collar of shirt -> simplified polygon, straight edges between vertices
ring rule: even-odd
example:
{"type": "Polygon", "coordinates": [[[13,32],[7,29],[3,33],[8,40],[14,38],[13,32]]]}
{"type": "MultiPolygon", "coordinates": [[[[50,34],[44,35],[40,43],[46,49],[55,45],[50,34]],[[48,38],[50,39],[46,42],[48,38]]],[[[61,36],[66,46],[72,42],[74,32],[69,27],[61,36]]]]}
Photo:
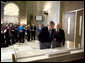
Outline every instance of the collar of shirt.
{"type": "Polygon", "coordinates": [[[56,29],[56,31],[59,31],[59,29],[56,29]]]}

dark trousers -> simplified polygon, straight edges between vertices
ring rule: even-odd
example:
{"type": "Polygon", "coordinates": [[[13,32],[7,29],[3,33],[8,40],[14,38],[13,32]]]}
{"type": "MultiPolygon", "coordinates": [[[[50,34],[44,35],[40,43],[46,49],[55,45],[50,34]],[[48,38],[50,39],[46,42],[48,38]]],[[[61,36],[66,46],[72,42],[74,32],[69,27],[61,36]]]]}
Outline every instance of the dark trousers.
{"type": "Polygon", "coordinates": [[[7,47],[9,45],[11,45],[11,40],[10,42],[11,37],[9,35],[5,35],[6,43],[7,47]]]}
{"type": "Polygon", "coordinates": [[[19,39],[20,43],[24,43],[24,34],[23,33],[19,33],[19,39]]]}
{"type": "Polygon", "coordinates": [[[15,34],[15,42],[18,42],[18,36],[19,35],[15,34]]]}
{"type": "Polygon", "coordinates": [[[27,41],[30,41],[30,35],[27,35],[27,41]]]}
{"type": "Polygon", "coordinates": [[[30,41],[30,32],[27,32],[27,41],[30,41]]]}
{"type": "Polygon", "coordinates": [[[13,34],[12,38],[11,36],[12,40],[12,44],[15,44],[15,35],[13,34]]]}
{"type": "Polygon", "coordinates": [[[35,32],[31,32],[31,40],[35,40],[35,32]]]}
{"type": "Polygon", "coordinates": [[[5,41],[4,36],[5,35],[1,34],[1,47],[5,47],[5,41]]]}
{"type": "Polygon", "coordinates": [[[47,49],[51,48],[51,42],[45,42],[41,43],[40,41],[40,49],[47,49]]]}
{"type": "Polygon", "coordinates": [[[5,47],[4,46],[5,43],[3,38],[1,38],[1,47],[5,47]]]}
{"type": "Polygon", "coordinates": [[[52,42],[52,48],[61,47],[61,42],[52,42]]]}

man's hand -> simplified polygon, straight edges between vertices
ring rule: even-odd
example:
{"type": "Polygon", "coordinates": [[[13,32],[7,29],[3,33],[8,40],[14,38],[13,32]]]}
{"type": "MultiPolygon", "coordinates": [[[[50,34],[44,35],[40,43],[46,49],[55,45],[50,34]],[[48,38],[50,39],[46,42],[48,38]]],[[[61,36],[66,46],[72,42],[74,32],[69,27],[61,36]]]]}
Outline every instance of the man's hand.
{"type": "Polygon", "coordinates": [[[14,31],[13,29],[12,31],[14,31]]]}
{"type": "Polygon", "coordinates": [[[56,38],[54,38],[53,41],[56,42],[56,38]]]}

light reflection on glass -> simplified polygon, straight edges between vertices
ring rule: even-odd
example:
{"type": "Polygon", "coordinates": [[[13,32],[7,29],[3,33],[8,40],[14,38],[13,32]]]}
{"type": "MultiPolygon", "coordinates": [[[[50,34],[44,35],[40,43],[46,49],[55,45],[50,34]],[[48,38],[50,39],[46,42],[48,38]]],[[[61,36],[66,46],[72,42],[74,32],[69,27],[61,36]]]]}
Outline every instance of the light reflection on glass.
{"type": "Polygon", "coordinates": [[[70,17],[68,17],[68,34],[70,34],[70,17]]]}
{"type": "Polygon", "coordinates": [[[82,16],[80,16],[80,20],[79,31],[79,35],[81,35],[81,28],[82,16]]]}

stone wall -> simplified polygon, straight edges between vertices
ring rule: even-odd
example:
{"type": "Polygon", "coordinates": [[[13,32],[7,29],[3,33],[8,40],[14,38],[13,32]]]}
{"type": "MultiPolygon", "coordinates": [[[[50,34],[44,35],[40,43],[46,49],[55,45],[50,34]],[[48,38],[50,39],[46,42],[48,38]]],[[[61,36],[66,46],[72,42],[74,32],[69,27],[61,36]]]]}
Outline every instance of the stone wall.
{"type": "Polygon", "coordinates": [[[53,21],[56,23],[58,21],[60,21],[60,1],[8,1],[9,4],[11,2],[16,4],[19,8],[19,21],[20,23],[24,22],[26,24],[30,24],[35,23],[36,26],[38,26],[38,24],[43,23],[41,24],[47,25],[47,22],[52,20],[53,21]],[[36,17],[38,15],[43,16],[43,21],[39,22],[41,21],[36,21],[35,19],[35,15],[36,17]],[[46,15],[43,13],[43,9],[46,9],[44,8],[48,6],[50,6],[50,8],[48,10],[48,15],[46,15]]]}
{"type": "Polygon", "coordinates": [[[47,25],[47,22],[50,21],[54,21],[55,23],[56,24],[59,20],[60,22],[60,1],[43,1],[41,2],[42,6],[40,7],[42,7],[41,11],[42,13],[41,13],[43,16],[43,24],[46,25],[47,25]],[[43,12],[43,9],[47,8],[46,9],[48,8],[48,15],[45,15],[43,12]]]}

